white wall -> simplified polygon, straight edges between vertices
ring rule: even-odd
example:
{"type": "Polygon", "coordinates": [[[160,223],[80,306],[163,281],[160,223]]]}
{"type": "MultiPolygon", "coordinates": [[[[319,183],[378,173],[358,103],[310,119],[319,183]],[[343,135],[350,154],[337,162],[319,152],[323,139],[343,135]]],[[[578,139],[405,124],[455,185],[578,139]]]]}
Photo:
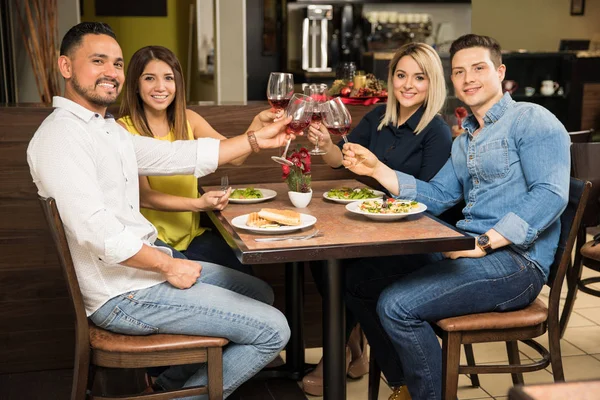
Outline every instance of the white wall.
{"type": "Polygon", "coordinates": [[[215,79],[218,104],[237,103],[246,103],[247,99],[246,74],[246,0],[218,0],[215,4],[215,25],[216,31],[215,36],[216,40],[215,55],[215,79]]]}
{"type": "MultiPolygon", "coordinates": [[[[38,92],[33,71],[31,65],[22,37],[16,12],[13,17],[14,25],[15,48],[16,50],[15,59],[16,59],[18,102],[23,103],[33,102],[36,103],[41,101],[38,92]]],[[[80,22],[80,17],[79,0],[57,0],[58,12],[58,34],[59,46],[62,38],[69,29],[80,22]]],[[[60,83],[62,92],[64,86],[64,82],[61,77],[60,83]]]]}
{"type": "Polygon", "coordinates": [[[570,16],[570,0],[472,0],[473,21],[472,26],[474,33],[491,36],[499,41],[503,49],[508,50],[526,49],[530,51],[558,51],[560,39],[591,39],[595,32],[600,34],[600,0],[586,0],[585,5],[585,12],[583,16],[570,16]]]}

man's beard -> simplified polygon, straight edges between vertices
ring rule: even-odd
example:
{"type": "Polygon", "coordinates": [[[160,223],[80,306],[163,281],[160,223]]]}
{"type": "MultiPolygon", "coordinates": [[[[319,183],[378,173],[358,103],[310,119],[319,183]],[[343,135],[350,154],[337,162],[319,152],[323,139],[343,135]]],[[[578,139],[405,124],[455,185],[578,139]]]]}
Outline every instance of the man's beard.
{"type": "Polygon", "coordinates": [[[80,85],[75,75],[73,75],[71,83],[73,87],[74,91],[80,95],[88,101],[93,104],[102,107],[107,107],[115,102],[118,96],[119,92],[119,84],[116,80],[108,79],[101,79],[95,82],[95,86],[104,81],[112,83],[115,85],[115,96],[109,95],[103,97],[93,91],[95,90],[86,88],[80,85]]]}

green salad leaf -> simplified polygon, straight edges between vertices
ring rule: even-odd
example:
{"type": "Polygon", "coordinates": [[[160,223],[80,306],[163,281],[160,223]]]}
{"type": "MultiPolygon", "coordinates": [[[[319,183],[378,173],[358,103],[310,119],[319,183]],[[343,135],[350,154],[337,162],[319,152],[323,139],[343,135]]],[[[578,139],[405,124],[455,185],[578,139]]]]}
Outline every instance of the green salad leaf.
{"type": "Polygon", "coordinates": [[[331,198],[349,200],[357,200],[374,198],[379,197],[371,189],[365,188],[356,189],[345,187],[337,189],[332,189],[328,192],[327,197],[331,198]]]}
{"type": "Polygon", "coordinates": [[[241,189],[237,189],[233,190],[230,196],[230,198],[237,199],[258,199],[263,197],[263,195],[261,191],[253,188],[251,187],[247,187],[249,188],[241,189]]]}

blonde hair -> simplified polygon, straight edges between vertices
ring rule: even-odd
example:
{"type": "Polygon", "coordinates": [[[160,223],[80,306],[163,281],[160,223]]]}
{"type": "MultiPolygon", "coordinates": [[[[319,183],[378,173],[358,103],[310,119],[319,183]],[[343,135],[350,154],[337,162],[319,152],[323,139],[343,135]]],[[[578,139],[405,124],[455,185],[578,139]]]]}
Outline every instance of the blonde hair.
{"type": "Polygon", "coordinates": [[[377,129],[379,130],[391,123],[397,127],[400,113],[399,104],[393,91],[393,82],[396,66],[401,58],[405,56],[410,56],[419,66],[429,81],[428,92],[424,101],[425,109],[423,115],[415,130],[415,134],[419,134],[433,119],[441,110],[446,99],[446,87],[441,60],[435,50],[429,45],[422,43],[410,43],[403,46],[396,52],[389,65],[388,72],[388,96],[386,110],[385,114],[377,129]]]}

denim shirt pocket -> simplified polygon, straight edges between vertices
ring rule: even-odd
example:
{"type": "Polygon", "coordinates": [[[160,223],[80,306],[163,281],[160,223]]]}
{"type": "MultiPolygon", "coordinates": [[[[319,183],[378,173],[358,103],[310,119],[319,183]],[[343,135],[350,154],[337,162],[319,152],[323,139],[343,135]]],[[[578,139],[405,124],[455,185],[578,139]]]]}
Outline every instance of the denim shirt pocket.
{"type": "Polygon", "coordinates": [[[487,181],[492,181],[498,178],[503,178],[507,176],[509,169],[509,161],[508,140],[504,138],[483,143],[478,147],[477,168],[481,178],[487,181]]]}

